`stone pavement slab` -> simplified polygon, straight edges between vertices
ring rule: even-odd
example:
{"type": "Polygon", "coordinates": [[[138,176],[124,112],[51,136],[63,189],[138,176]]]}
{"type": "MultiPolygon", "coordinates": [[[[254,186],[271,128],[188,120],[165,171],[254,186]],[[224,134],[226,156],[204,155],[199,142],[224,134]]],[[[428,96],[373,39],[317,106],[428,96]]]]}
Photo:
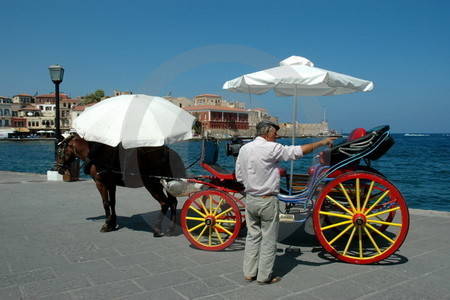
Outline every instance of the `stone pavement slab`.
{"type": "MultiPolygon", "coordinates": [[[[409,234],[400,250],[388,259],[373,265],[354,265],[341,262],[324,253],[315,238],[304,233],[302,225],[281,224],[275,271],[283,277],[282,281],[274,285],[263,286],[244,282],[242,270],[243,240],[239,240],[228,249],[220,252],[202,251],[191,246],[178,227],[173,237],[153,238],[152,225],[159,210],[158,204],[145,189],[118,188],[117,195],[118,230],[108,233],[101,233],[100,229],[104,221],[103,209],[99,195],[92,181],[63,182],[47,181],[45,175],[0,171],[0,299],[366,299],[450,299],[450,234],[450,212],[410,210],[411,222],[409,234]]],[[[185,199],[181,198],[179,202],[179,215],[185,199]]]]}

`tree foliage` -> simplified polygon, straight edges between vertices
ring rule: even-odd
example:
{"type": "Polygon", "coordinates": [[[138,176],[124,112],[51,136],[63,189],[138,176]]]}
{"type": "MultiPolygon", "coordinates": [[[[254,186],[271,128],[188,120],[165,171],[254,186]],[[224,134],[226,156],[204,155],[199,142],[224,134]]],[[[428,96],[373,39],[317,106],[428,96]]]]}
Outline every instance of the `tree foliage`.
{"type": "Polygon", "coordinates": [[[82,100],[81,105],[86,105],[88,104],[100,102],[103,97],[105,96],[105,92],[102,90],[98,89],[93,93],[89,94],[83,97],[82,100]]]}

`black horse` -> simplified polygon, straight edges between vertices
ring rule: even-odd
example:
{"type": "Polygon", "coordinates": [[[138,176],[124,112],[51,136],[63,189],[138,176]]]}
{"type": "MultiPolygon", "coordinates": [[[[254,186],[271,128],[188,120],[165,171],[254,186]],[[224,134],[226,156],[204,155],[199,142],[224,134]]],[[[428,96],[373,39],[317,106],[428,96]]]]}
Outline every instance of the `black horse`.
{"type": "Polygon", "coordinates": [[[111,147],[103,144],[88,142],[77,135],[71,135],[59,143],[57,154],[58,173],[70,172],[70,166],[76,157],[85,161],[85,173],[90,175],[94,180],[101,196],[106,217],[105,224],[101,227],[101,232],[108,232],[113,230],[117,227],[115,210],[116,198],[116,186],[120,186],[136,188],[144,186],[161,205],[161,210],[155,222],[154,237],[163,236],[161,228],[162,222],[170,207],[170,224],[165,235],[171,235],[175,228],[177,199],[169,194],[165,194],[164,189],[160,181],[161,177],[185,177],[185,169],[182,161],[178,154],[167,146],[155,147],[145,147],[130,149],[125,149],[120,145],[116,147],[111,147]]]}

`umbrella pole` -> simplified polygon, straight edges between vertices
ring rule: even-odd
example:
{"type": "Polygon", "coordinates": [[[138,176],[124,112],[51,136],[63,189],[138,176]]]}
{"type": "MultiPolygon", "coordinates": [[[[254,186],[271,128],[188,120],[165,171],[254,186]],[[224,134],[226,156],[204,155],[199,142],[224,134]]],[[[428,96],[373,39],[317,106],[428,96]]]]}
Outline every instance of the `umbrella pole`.
{"type": "Polygon", "coordinates": [[[251,89],[249,85],[248,90],[250,105],[250,110],[252,110],[252,98],[251,89]]]}
{"type": "MultiPolygon", "coordinates": [[[[297,85],[295,85],[294,107],[293,118],[292,140],[292,145],[295,145],[296,129],[297,112],[298,108],[297,109],[298,102],[297,89],[297,85]]],[[[294,169],[294,162],[292,159],[290,169],[290,182],[289,193],[292,194],[293,177],[294,169]]]]}

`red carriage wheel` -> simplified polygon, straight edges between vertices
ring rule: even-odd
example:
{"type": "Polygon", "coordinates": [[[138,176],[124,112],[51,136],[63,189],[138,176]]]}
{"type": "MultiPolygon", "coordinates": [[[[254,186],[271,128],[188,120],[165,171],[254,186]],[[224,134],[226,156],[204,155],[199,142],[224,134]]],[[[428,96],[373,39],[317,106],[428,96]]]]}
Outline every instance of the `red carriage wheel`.
{"type": "MultiPolygon", "coordinates": [[[[356,199],[356,195],[355,184],[351,181],[347,183],[342,181],[339,185],[339,189],[331,189],[328,195],[337,201],[345,206],[349,205],[348,199],[356,199]]],[[[391,212],[377,216],[378,220],[386,222],[376,226],[379,231],[383,232],[389,225],[386,225],[390,222],[392,222],[395,216],[395,211],[391,211],[391,212]]],[[[367,167],[363,167],[368,170],[348,170],[341,173],[341,175],[345,173],[358,171],[356,172],[374,173],[378,176],[384,177],[382,174],[375,170],[367,167]]],[[[360,186],[360,190],[366,190],[370,189],[370,184],[366,181],[362,181],[360,186]]],[[[332,225],[333,221],[331,217],[327,215],[322,216],[324,222],[328,225],[332,225]]],[[[373,198],[380,196],[383,191],[378,189],[372,193],[371,196],[373,198]]],[[[341,227],[332,227],[337,233],[341,233],[341,227]]],[[[334,205],[331,201],[328,205],[334,205]]],[[[363,236],[366,237],[365,232],[363,232],[363,236]]],[[[345,233],[349,235],[349,232],[345,233]]],[[[377,206],[375,209],[379,208],[377,206]]]]}
{"type": "Polygon", "coordinates": [[[409,227],[409,212],[404,198],[395,186],[382,176],[368,172],[350,172],[339,176],[326,185],[319,195],[314,208],[313,219],[316,235],[322,245],[330,254],[343,261],[356,264],[368,264],[378,262],[392,255],[401,245],[406,237],[409,227]]]}
{"type": "Polygon", "coordinates": [[[198,248],[205,250],[212,251],[222,250],[232,244],[237,237],[241,228],[241,223],[242,217],[238,206],[231,196],[221,191],[217,190],[205,190],[194,194],[188,198],[183,207],[181,215],[181,224],[184,234],[191,243],[198,248]]]}

